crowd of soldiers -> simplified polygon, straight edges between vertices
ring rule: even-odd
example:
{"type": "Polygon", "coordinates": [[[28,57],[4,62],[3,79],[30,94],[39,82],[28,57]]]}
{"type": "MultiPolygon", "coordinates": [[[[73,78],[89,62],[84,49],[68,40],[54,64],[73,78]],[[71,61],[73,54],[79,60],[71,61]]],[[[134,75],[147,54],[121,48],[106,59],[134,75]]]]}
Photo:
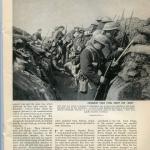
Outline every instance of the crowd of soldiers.
{"type": "Polygon", "coordinates": [[[15,40],[14,45],[14,65],[15,70],[21,69],[22,70],[26,69],[31,73],[35,74],[45,82],[54,86],[55,88],[55,74],[54,72],[67,74],[71,75],[74,79],[76,86],[78,86],[78,91],[77,100],[84,100],[105,99],[108,88],[111,81],[118,73],[121,61],[116,61],[119,56],[123,53],[126,47],[132,44],[139,43],[140,41],[138,38],[141,33],[142,36],[146,36],[147,42],[149,44],[149,33],[150,19],[147,19],[144,24],[142,30],[140,28],[138,29],[139,35],[132,40],[129,40],[128,33],[120,31],[120,24],[119,20],[114,21],[109,17],[98,17],[95,22],[91,24],[89,28],[77,27],[73,27],[75,28],[68,33],[66,27],[62,26],[56,27],[51,36],[47,41],[46,37],[42,38],[42,29],[39,29],[31,36],[30,41],[27,41],[24,49],[24,44],[24,39],[19,39],[15,40]],[[20,63],[15,63],[19,61],[18,60],[20,54],[23,59],[19,59],[20,63]],[[103,87],[100,91],[99,87],[103,87]],[[26,50],[25,49],[33,49],[31,50],[26,50]]]}

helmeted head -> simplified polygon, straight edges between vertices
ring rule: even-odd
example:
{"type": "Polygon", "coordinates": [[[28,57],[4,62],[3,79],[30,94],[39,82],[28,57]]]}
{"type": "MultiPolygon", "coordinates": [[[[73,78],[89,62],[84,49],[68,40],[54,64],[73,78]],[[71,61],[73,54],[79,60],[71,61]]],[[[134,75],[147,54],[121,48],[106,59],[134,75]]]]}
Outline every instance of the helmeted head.
{"type": "Polygon", "coordinates": [[[97,28],[99,24],[96,20],[95,22],[91,23],[90,29],[92,33],[93,32],[97,29],[97,28]]]}
{"type": "Polygon", "coordinates": [[[106,23],[104,26],[103,30],[105,31],[118,30],[119,30],[120,24],[116,22],[109,22],[111,23],[106,23]]]}
{"type": "Polygon", "coordinates": [[[15,47],[18,48],[23,48],[24,46],[24,41],[21,39],[15,39],[14,42],[15,47]]]}
{"type": "Polygon", "coordinates": [[[96,21],[90,24],[93,26],[98,26],[98,22],[96,21]]]}
{"type": "Polygon", "coordinates": [[[120,24],[117,22],[111,22],[107,23],[104,25],[103,32],[108,38],[115,37],[116,37],[120,29],[120,24]]]}
{"type": "Polygon", "coordinates": [[[114,22],[113,21],[110,17],[105,16],[107,17],[102,17],[101,20],[102,23],[114,22]]]}
{"type": "Polygon", "coordinates": [[[97,17],[96,21],[99,22],[102,20],[102,17],[98,16],[100,17],[97,17]]]}
{"type": "Polygon", "coordinates": [[[150,18],[149,18],[145,21],[144,22],[144,26],[146,26],[150,25],[150,18]]]}
{"type": "Polygon", "coordinates": [[[37,30],[38,33],[42,33],[42,29],[41,28],[37,30]]]}
{"type": "Polygon", "coordinates": [[[79,27],[74,27],[74,31],[77,32],[79,32],[79,27]]]}
{"type": "Polygon", "coordinates": [[[62,31],[66,28],[63,26],[58,26],[57,30],[62,31]]]}
{"type": "Polygon", "coordinates": [[[83,33],[84,32],[84,28],[80,27],[79,30],[79,32],[83,33]]]}
{"type": "Polygon", "coordinates": [[[83,28],[79,28],[79,36],[85,35],[84,34],[84,29],[83,28]]]}
{"type": "Polygon", "coordinates": [[[104,48],[106,46],[108,46],[109,41],[107,37],[105,35],[99,34],[95,36],[94,36],[92,40],[92,45],[93,45],[95,49],[100,50],[104,48]]]}

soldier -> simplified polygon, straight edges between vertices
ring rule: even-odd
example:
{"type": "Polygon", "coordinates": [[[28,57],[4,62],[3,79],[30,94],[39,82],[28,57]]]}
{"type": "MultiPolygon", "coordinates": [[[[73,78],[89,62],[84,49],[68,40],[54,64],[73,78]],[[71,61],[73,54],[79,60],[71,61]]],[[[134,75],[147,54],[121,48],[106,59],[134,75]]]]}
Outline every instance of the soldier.
{"type": "Polygon", "coordinates": [[[122,49],[118,49],[118,45],[119,46],[115,38],[118,34],[119,30],[120,24],[119,24],[116,22],[109,22],[111,23],[106,23],[104,26],[102,33],[104,35],[109,39],[109,45],[107,45],[106,49],[103,50],[103,52],[105,56],[105,58],[112,59],[117,56],[118,56],[118,52],[119,54],[121,50],[122,52],[122,49]]]}
{"type": "Polygon", "coordinates": [[[102,17],[99,16],[96,20],[98,23],[98,27],[96,28],[101,30],[102,29],[101,25],[102,17]]]}
{"type": "Polygon", "coordinates": [[[114,60],[116,59],[114,58],[118,58],[118,56],[122,53],[123,49],[119,47],[117,42],[116,39],[115,39],[118,34],[120,28],[120,24],[119,24],[116,22],[112,22],[105,24],[103,30],[103,35],[104,35],[109,39],[109,43],[108,44],[105,48],[104,50],[103,48],[103,54],[104,54],[107,61],[106,60],[105,67],[108,67],[111,63],[111,66],[108,73],[107,74],[107,82],[105,88],[105,92],[104,97],[106,96],[105,93],[106,94],[109,87],[109,85],[112,80],[118,73],[120,69],[120,65],[116,64],[114,60]]]}
{"type": "Polygon", "coordinates": [[[34,43],[39,45],[42,44],[42,38],[41,33],[42,35],[42,29],[38,29],[37,32],[35,32],[32,36],[32,40],[33,38],[34,43]]]}
{"type": "Polygon", "coordinates": [[[89,30],[90,30],[90,33],[92,33],[97,29],[98,25],[99,25],[97,21],[96,21],[92,23],[89,30]]]}
{"type": "MultiPolygon", "coordinates": [[[[90,44],[92,40],[93,33],[97,30],[98,24],[98,22],[96,21],[93,23],[92,23],[88,30],[85,32],[85,42],[86,46],[90,45],[90,44]]],[[[95,34],[94,33],[94,35],[95,35],[95,34]]]]}
{"type": "Polygon", "coordinates": [[[82,29],[79,30],[79,34],[74,40],[74,46],[75,52],[80,54],[83,49],[85,48],[84,39],[84,30],[82,29]]]}
{"type": "Polygon", "coordinates": [[[104,77],[102,76],[103,72],[104,57],[102,53],[102,49],[106,46],[107,40],[108,40],[106,36],[102,35],[98,35],[93,38],[93,43],[92,41],[90,46],[89,44],[82,52],[80,56],[80,63],[81,71],[79,79],[79,86],[78,99],[81,100],[92,100],[94,99],[97,88],[97,87],[100,83],[104,83],[104,77]]]}
{"type": "MultiPolygon", "coordinates": [[[[87,46],[89,42],[90,43],[91,42],[93,37],[99,34],[102,34],[102,30],[105,24],[113,21],[112,20],[112,19],[108,17],[105,17],[101,18],[97,18],[97,26],[95,30],[94,30],[90,39],[87,43],[87,46]]],[[[96,23],[95,22],[95,24],[96,24],[96,23]]]]}
{"type": "Polygon", "coordinates": [[[132,43],[127,52],[123,55],[122,54],[121,60],[122,64],[121,65],[120,70],[117,74],[117,75],[111,84],[111,85],[107,94],[106,100],[118,100],[122,99],[126,100],[130,99],[135,100],[140,100],[145,99],[145,100],[149,99],[150,95],[149,93],[150,89],[150,84],[149,80],[150,72],[149,73],[150,67],[149,63],[150,49],[150,18],[148,24],[148,18],[144,23],[144,25],[140,27],[137,28],[138,33],[133,39],[131,43],[132,43]]]}
{"type": "Polygon", "coordinates": [[[60,64],[61,61],[62,53],[59,49],[55,49],[57,50],[53,52],[52,59],[52,66],[54,70],[62,72],[60,71],[64,71],[64,68],[61,67],[61,62],[60,64]]]}
{"type": "Polygon", "coordinates": [[[81,29],[78,27],[74,27],[74,31],[73,36],[75,38],[80,34],[79,30],[81,29]]]}
{"type": "Polygon", "coordinates": [[[76,60],[76,56],[75,56],[70,59],[72,60],[68,62],[64,65],[65,71],[69,72],[74,78],[75,83],[77,86],[79,73],[80,65],[77,59],[76,60]]]}
{"type": "Polygon", "coordinates": [[[65,27],[64,29],[64,26],[60,26],[56,28],[52,36],[52,42],[53,40],[56,45],[60,40],[61,40],[64,35],[63,30],[64,32],[65,27]]]}
{"type": "Polygon", "coordinates": [[[106,23],[113,22],[111,18],[107,17],[103,17],[101,18],[97,18],[98,25],[96,30],[93,32],[93,36],[95,36],[97,34],[101,34],[103,28],[106,23]]]}
{"type": "Polygon", "coordinates": [[[66,48],[63,47],[63,38],[66,33],[65,28],[64,26],[60,26],[56,28],[54,34],[53,32],[52,41],[53,41],[52,44],[52,49],[56,50],[57,49],[60,51],[61,55],[61,61],[63,65],[65,62],[66,52],[66,48]]]}
{"type": "Polygon", "coordinates": [[[54,86],[55,85],[55,81],[52,67],[52,61],[49,53],[47,53],[49,52],[45,53],[45,57],[43,57],[40,61],[40,65],[41,79],[47,83],[53,85],[54,86]]]}

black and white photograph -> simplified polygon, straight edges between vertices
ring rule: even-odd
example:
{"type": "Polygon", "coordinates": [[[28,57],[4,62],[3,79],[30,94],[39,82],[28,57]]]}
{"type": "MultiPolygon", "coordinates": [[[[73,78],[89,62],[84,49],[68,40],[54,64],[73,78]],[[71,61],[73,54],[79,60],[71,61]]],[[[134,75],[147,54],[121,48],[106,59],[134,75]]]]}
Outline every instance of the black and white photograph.
{"type": "Polygon", "coordinates": [[[37,101],[35,100],[48,101],[52,100],[61,101],[65,100],[78,101],[112,101],[129,100],[134,101],[141,100],[143,101],[150,100],[150,8],[150,0],[70,0],[13,0],[12,17],[12,42],[13,72],[12,76],[13,80],[13,100],[20,100],[37,101]]]}

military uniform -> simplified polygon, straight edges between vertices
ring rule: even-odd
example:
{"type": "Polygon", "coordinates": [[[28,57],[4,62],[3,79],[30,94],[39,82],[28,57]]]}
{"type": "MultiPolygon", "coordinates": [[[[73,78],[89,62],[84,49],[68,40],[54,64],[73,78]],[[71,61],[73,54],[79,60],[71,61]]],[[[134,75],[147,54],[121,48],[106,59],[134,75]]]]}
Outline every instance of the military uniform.
{"type": "Polygon", "coordinates": [[[36,41],[37,40],[42,40],[42,37],[40,33],[37,32],[33,34],[33,35],[36,41]]]}
{"type": "Polygon", "coordinates": [[[109,43],[107,47],[106,52],[105,50],[103,51],[105,54],[104,53],[105,57],[106,58],[110,60],[110,58],[113,59],[113,58],[118,56],[120,52],[118,51],[117,50],[119,46],[119,44],[116,39],[115,39],[118,34],[115,33],[118,33],[119,29],[119,24],[116,22],[109,22],[111,23],[106,23],[104,26],[103,30],[103,34],[107,36],[107,35],[106,31],[107,32],[110,34],[108,38],[109,39],[109,43]],[[111,31],[115,31],[114,34],[115,35],[110,35],[113,34],[109,32],[111,31]]]}
{"type": "Polygon", "coordinates": [[[38,29],[39,30],[32,35],[32,39],[34,42],[37,42],[36,44],[41,44],[41,41],[42,41],[41,31],[42,31],[42,29],[38,29]],[[38,42],[39,42],[39,43],[38,42]]]}
{"type": "Polygon", "coordinates": [[[52,46],[58,48],[56,49],[60,49],[58,50],[62,52],[60,52],[61,54],[61,61],[63,65],[65,63],[66,55],[66,48],[63,44],[63,40],[61,39],[65,36],[64,35],[63,31],[60,31],[59,28],[63,28],[64,30],[64,28],[65,27],[61,26],[57,28],[53,34],[52,39],[53,43],[52,46]]]}
{"type": "Polygon", "coordinates": [[[76,52],[76,53],[80,53],[85,47],[84,38],[83,34],[81,37],[76,37],[74,40],[74,48],[76,52]]]}
{"type": "Polygon", "coordinates": [[[82,52],[80,56],[80,66],[81,70],[79,82],[83,80],[88,83],[84,83],[87,84],[85,88],[87,88],[88,89],[84,92],[79,91],[78,94],[78,99],[81,100],[94,100],[94,99],[96,92],[97,86],[99,85],[100,81],[100,75],[102,74],[104,67],[103,68],[104,63],[104,59],[105,60],[103,55],[102,52],[98,52],[92,45],[87,47],[82,51],[82,52]],[[98,76],[98,72],[100,69],[100,73],[98,76]]]}
{"type": "Polygon", "coordinates": [[[61,31],[55,31],[54,35],[53,36],[53,40],[56,44],[61,40],[64,35],[61,31]]]}

